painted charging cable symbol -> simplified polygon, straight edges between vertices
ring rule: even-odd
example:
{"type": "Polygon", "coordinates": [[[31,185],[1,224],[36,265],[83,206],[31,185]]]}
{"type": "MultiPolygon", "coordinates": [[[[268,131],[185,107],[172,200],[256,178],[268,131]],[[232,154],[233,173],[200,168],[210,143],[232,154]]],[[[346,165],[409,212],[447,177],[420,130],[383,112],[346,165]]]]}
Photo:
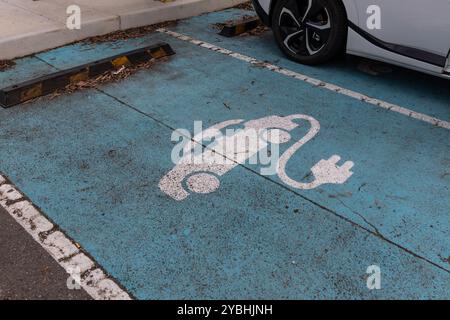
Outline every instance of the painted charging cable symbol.
{"type": "MultiPolygon", "coordinates": [[[[342,157],[335,155],[326,160],[322,159],[310,169],[314,177],[313,182],[302,182],[292,179],[286,172],[287,163],[295,153],[318,134],[320,130],[320,124],[315,118],[305,115],[297,114],[285,117],[275,116],[270,116],[245,122],[244,129],[232,136],[223,136],[215,141],[214,147],[208,148],[200,155],[194,156],[202,159],[194,159],[190,156],[183,157],[177,165],[160,180],[159,187],[163,192],[175,200],[181,201],[187,198],[190,193],[182,186],[185,180],[187,187],[193,193],[209,194],[219,189],[220,183],[218,178],[249,159],[270,144],[285,144],[292,139],[289,133],[300,125],[293,120],[303,120],[309,122],[310,128],[306,135],[286,150],[279,159],[277,165],[277,174],[284,183],[296,189],[308,190],[313,189],[325,184],[344,184],[353,174],[352,169],[355,164],[351,161],[345,162],[342,166],[338,165],[342,157]],[[231,152],[223,154],[220,152],[228,149],[224,147],[232,141],[250,141],[245,139],[253,130],[266,130],[266,135],[258,139],[257,143],[247,143],[239,145],[231,152]],[[224,158],[231,160],[223,162],[224,158]]],[[[196,136],[185,146],[184,151],[188,153],[193,148],[195,143],[203,143],[200,140],[216,136],[223,129],[232,125],[242,124],[245,120],[237,119],[223,122],[215,125],[203,131],[200,135],[196,136]]]]}

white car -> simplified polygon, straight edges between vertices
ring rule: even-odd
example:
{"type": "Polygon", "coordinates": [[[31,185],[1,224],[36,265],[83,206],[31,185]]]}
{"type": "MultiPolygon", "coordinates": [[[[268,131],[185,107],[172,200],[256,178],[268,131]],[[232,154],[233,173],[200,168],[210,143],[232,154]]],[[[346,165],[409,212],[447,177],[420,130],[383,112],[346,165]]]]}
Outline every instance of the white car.
{"type": "Polygon", "coordinates": [[[450,0],[410,0],[406,1],[394,0],[253,0],[254,7],[263,22],[272,28],[277,42],[282,51],[291,59],[304,64],[314,65],[328,61],[336,56],[346,48],[347,53],[374,59],[450,79],[450,0]]]}

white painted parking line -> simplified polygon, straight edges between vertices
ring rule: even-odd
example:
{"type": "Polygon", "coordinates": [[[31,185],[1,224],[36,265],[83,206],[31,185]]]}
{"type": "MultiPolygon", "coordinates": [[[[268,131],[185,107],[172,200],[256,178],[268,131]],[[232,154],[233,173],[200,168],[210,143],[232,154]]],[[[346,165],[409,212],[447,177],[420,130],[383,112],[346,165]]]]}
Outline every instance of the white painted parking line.
{"type": "Polygon", "coordinates": [[[69,238],[51,222],[28,200],[23,195],[17,188],[7,181],[5,177],[0,174],[0,204],[33,238],[37,242],[49,253],[68,274],[72,274],[76,270],[79,274],[80,287],[84,289],[93,299],[100,300],[131,300],[130,295],[126,292],[112,279],[106,276],[106,274],[93,260],[80,250],[78,245],[71,239],[69,238]]]}
{"type": "Polygon", "coordinates": [[[159,28],[158,32],[167,34],[180,40],[186,41],[198,46],[217,52],[265,69],[314,85],[358,100],[371,104],[389,111],[395,112],[409,117],[418,120],[431,124],[434,126],[450,130],[450,122],[445,121],[425,114],[419,113],[409,109],[381,100],[367,96],[361,93],[354,91],[320,80],[268,63],[215,45],[163,28],[159,28]]]}

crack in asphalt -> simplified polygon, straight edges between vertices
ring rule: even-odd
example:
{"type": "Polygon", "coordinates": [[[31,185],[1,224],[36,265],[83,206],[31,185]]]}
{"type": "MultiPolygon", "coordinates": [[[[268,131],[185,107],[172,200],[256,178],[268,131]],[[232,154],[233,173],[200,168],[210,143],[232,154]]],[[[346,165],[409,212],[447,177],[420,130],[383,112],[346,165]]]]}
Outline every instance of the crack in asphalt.
{"type": "MultiPolygon", "coordinates": [[[[279,182],[275,181],[268,177],[262,175],[256,171],[242,164],[238,163],[239,166],[255,174],[264,179],[281,187],[298,196],[308,202],[326,211],[358,228],[367,232],[411,255],[418,259],[422,260],[439,269],[448,273],[450,273],[450,269],[447,269],[425,257],[397,243],[383,235],[379,231],[373,224],[367,221],[363,215],[349,208],[347,208],[360,217],[370,226],[375,229],[373,230],[362,225],[315,201],[307,197],[279,182]]],[[[173,131],[177,130],[176,129],[153,116],[112,95],[99,88],[94,88],[94,90],[111,98],[130,109],[156,122],[173,131]]],[[[44,59],[38,58],[50,66],[59,70],[61,70],[44,59]]],[[[205,148],[209,149],[207,145],[200,144],[205,148]]],[[[229,160],[233,161],[235,160],[231,159],[229,160]]],[[[347,206],[343,203],[344,206],[347,206]]],[[[193,141],[197,143],[199,142],[193,141]]]]}
{"type": "Polygon", "coordinates": [[[372,223],[360,213],[353,209],[345,203],[345,202],[338,198],[336,198],[344,207],[348,209],[354,214],[358,216],[367,224],[371,227],[372,227],[374,231],[378,236],[383,237],[384,237],[383,235],[376,226],[372,223]]]}
{"type": "MultiPolygon", "coordinates": [[[[354,221],[319,203],[307,197],[279,182],[275,181],[268,177],[262,175],[256,171],[240,163],[235,162],[241,167],[257,175],[262,178],[267,180],[295,194],[310,203],[357,227],[371,234],[396,247],[415,257],[428,263],[450,274],[450,270],[445,268],[434,262],[403,246],[402,245],[391,240],[379,232],[378,228],[371,223],[361,214],[353,210],[343,203],[342,204],[354,213],[361,217],[366,223],[374,229],[374,231],[354,221]]],[[[171,130],[174,131],[177,130],[166,123],[120,99],[98,88],[94,88],[99,92],[113,99],[123,105],[149,118],[171,130]]],[[[205,148],[211,149],[207,145],[194,141],[196,143],[201,145],[205,148]]],[[[231,161],[236,162],[232,159],[229,159],[226,155],[221,155],[223,156],[231,161]]]]}

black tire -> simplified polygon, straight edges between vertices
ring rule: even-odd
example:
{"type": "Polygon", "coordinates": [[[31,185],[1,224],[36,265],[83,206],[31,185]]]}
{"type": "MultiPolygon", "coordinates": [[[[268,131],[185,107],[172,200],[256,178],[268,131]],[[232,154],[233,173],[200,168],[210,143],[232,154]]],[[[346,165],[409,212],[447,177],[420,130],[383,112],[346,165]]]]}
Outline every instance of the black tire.
{"type": "Polygon", "coordinates": [[[334,58],[344,51],[347,38],[347,21],[345,8],[338,0],[278,0],[275,5],[272,16],[272,27],[277,44],[285,55],[292,60],[309,65],[316,65],[325,63],[334,58]]]}

